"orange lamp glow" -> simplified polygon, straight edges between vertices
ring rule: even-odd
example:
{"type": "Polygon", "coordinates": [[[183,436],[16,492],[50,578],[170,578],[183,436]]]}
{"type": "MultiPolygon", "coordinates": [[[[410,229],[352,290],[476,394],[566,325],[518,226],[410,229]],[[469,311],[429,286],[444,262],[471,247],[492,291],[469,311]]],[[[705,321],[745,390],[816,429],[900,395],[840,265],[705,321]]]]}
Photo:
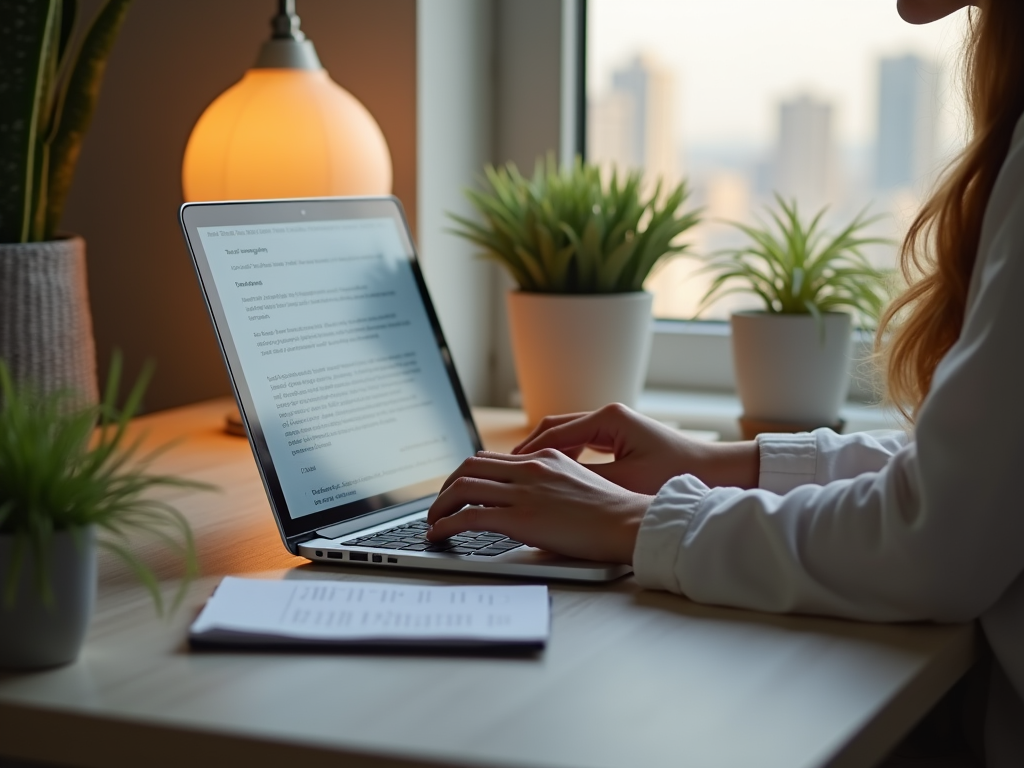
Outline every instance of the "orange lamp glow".
{"type": "Polygon", "coordinates": [[[319,62],[312,45],[299,30],[293,0],[281,0],[279,14],[273,19],[274,37],[263,46],[257,65],[207,107],[193,129],[185,150],[182,173],[183,196],[188,201],[389,194],[392,186],[392,164],[385,137],[371,115],[355,97],[332,81],[319,62]]]}

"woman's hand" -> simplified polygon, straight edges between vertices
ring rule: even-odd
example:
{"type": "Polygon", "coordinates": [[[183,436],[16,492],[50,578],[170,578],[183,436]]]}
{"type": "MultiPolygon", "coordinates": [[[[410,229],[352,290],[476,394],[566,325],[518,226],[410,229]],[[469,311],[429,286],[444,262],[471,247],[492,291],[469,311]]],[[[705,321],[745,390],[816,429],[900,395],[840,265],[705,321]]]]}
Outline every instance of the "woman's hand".
{"type": "Polygon", "coordinates": [[[447,481],[428,513],[428,538],[437,541],[467,530],[498,532],[529,545],[573,557],[630,564],[640,522],[651,500],[650,496],[627,490],[602,477],[561,452],[549,448],[528,454],[509,455],[482,452],[466,460],[447,481]]]}
{"type": "Polygon", "coordinates": [[[683,474],[694,474],[710,487],[723,486],[750,488],[758,485],[759,455],[757,445],[752,441],[736,443],[710,443],[691,439],[672,429],[619,404],[612,404],[594,412],[546,417],[524,442],[512,450],[514,454],[529,454],[545,449],[553,448],[576,460],[585,448],[614,454],[614,462],[584,466],[625,489],[652,496],[672,477],[683,474]]]}

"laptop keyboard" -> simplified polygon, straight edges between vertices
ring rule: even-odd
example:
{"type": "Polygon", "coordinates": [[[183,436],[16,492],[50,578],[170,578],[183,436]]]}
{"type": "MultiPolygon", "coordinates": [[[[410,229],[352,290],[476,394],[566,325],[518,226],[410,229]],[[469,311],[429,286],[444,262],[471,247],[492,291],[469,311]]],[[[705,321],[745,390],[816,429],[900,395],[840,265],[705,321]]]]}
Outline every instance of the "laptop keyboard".
{"type": "Polygon", "coordinates": [[[340,542],[344,546],[357,546],[376,549],[435,552],[444,552],[449,554],[483,556],[487,557],[499,555],[522,546],[521,542],[515,541],[501,534],[486,532],[464,532],[442,541],[434,542],[428,541],[425,537],[428,526],[425,521],[417,521],[359,538],[340,542]]]}

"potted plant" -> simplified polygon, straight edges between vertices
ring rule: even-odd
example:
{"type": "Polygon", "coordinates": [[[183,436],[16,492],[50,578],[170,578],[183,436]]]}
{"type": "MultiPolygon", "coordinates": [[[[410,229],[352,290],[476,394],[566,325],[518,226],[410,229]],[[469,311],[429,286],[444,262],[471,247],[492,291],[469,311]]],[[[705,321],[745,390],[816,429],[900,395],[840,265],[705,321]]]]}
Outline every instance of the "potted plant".
{"type": "Polygon", "coordinates": [[[47,391],[74,390],[94,404],[98,399],[94,345],[85,274],[85,245],[81,238],[59,234],[61,216],[83,140],[95,108],[108,55],[131,0],[107,0],[73,55],[71,43],[77,3],[73,0],[0,3],[4,21],[0,39],[0,69],[4,74],[4,94],[0,102],[0,315],[0,359],[5,360],[15,381],[32,380],[47,391]]]}
{"type": "Polygon", "coordinates": [[[96,544],[112,551],[128,564],[152,594],[159,613],[164,603],[155,575],[129,548],[128,533],[148,533],[182,557],[185,575],[173,605],[183,597],[185,587],[198,568],[189,524],[176,509],[146,494],[157,487],[206,487],[199,484],[146,472],[156,453],[140,456],[140,441],[125,443],[127,424],[138,408],[151,370],[145,369],[118,413],[115,409],[121,365],[120,357],[115,354],[102,403],[89,405],[65,392],[45,393],[26,383],[15,384],[5,364],[0,360],[0,668],[37,668],[67,663],[75,659],[85,635],[96,595],[96,544]]]}
{"type": "Polygon", "coordinates": [[[682,210],[688,195],[685,183],[662,195],[660,185],[648,196],[643,193],[640,173],[614,174],[605,183],[597,167],[578,161],[570,168],[560,170],[552,157],[538,162],[532,179],[525,178],[513,164],[486,170],[487,191],[467,190],[467,196],[482,218],[482,223],[452,215],[459,228],[455,232],[483,248],[483,255],[503,265],[518,285],[508,294],[507,301],[518,382],[529,421],[534,424],[546,415],[594,409],[613,401],[634,405],[646,374],[651,338],[651,294],[643,289],[647,277],[663,257],[684,252],[688,248],[678,237],[699,221],[699,212],[682,210]]]}
{"type": "Polygon", "coordinates": [[[801,431],[822,426],[841,428],[838,412],[848,393],[853,312],[861,322],[875,321],[885,303],[888,273],[873,266],[862,252],[863,246],[892,242],[882,238],[862,236],[865,229],[878,220],[862,213],[833,236],[822,228],[823,208],[808,222],[801,217],[796,201],[788,202],[776,194],[779,211],[768,208],[769,222],[756,227],[733,222],[750,240],[744,247],[714,253],[705,269],[715,276],[701,303],[701,310],[722,296],[733,293],[753,293],[763,301],[764,309],[731,314],[732,345],[737,387],[743,407],[741,427],[747,439],[765,431],[801,431]]]}

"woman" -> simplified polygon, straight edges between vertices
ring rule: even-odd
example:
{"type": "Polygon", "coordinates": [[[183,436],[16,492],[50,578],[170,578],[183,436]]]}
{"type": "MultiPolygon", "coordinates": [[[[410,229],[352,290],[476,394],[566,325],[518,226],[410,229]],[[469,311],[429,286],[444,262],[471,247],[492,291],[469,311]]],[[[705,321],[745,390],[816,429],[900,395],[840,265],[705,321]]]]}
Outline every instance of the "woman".
{"type": "MultiPolygon", "coordinates": [[[[891,401],[908,407],[913,433],[837,435],[827,429],[799,435],[762,435],[755,443],[697,444],[618,405],[592,413],[549,418],[510,456],[485,453],[466,461],[450,479],[430,511],[431,538],[440,539],[465,530],[495,530],[532,545],[580,557],[631,563],[640,585],[684,594],[694,600],[766,611],[816,613],[870,621],[980,621],[995,657],[986,717],[986,754],[990,766],[1024,766],[1024,482],[1024,228],[1024,92],[1024,0],[982,0],[973,15],[965,62],[974,137],[912,227],[902,250],[902,267],[912,287],[887,311],[880,331],[891,401]],[[614,453],[614,462],[587,467],[574,461],[586,445],[614,453]]],[[[968,5],[964,0],[899,0],[898,9],[905,20],[924,24],[968,5]]]]}

